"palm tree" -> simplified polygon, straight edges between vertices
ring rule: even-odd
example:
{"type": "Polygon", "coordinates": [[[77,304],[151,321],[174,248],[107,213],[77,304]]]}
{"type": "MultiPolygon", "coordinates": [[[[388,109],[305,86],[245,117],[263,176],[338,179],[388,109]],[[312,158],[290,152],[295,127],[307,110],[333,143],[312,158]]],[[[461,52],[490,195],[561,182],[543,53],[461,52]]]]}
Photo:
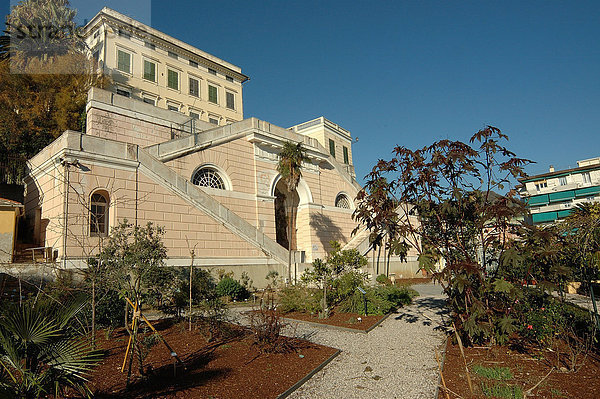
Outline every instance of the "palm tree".
{"type": "Polygon", "coordinates": [[[291,244],[293,223],[295,219],[293,217],[293,198],[292,194],[296,189],[299,183],[301,176],[302,163],[308,161],[305,150],[300,142],[296,144],[289,142],[285,142],[279,156],[279,160],[277,169],[286,185],[289,194],[286,199],[288,206],[288,229],[287,233],[288,237],[288,281],[291,281],[291,244]]]}
{"type": "Polygon", "coordinates": [[[78,300],[65,307],[43,301],[35,303],[27,302],[20,307],[7,308],[0,317],[0,398],[37,398],[48,395],[63,396],[66,389],[73,389],[86,396],[91,396],[91,392],[86,383],[86,376],[101,358],[100,352],[92,350],[82,335],[77,332],[74,321],[76,315],[82,311],[88,301],[78,300]]]}

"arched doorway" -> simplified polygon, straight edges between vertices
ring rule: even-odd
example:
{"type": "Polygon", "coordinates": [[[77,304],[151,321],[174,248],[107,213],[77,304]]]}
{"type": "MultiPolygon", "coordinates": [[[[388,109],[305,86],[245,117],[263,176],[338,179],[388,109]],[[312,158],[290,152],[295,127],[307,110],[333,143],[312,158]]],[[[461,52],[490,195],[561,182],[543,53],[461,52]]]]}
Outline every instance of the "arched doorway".
{"type": "Polygon", "coordinates": [[[276,236],[276,242],[285,248],[295,250],[297,249],[296,230],[296,221],[297,211],[300,200],[299,196],[296,190],[292,193],[288,192],[285,182],[281,179],[275,184],[274,193],[275,199],[274,203],[276,236]],[[291,227],[291,241],[290,239],[289,230],[291,227]]]}

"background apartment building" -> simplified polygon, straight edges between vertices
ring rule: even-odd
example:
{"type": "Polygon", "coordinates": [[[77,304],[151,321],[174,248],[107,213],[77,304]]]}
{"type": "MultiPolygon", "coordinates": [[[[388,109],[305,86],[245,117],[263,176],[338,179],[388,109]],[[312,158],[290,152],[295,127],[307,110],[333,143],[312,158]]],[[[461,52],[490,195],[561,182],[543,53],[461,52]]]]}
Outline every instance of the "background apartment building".
{"type": "Polygon", "coordinates": [[[243,119],[242,84],[249,79],[242,73],[240,68],[161,32],[109,8],[103,8],[84,28],[85,39],[91,55],[102,69],[113,81],[111,89],[115,94],[143,101],[158,107],[182,113],[194,119],[205,121],[217,125],[223,125],[243,119]]]}
{"type": "Polygon", "coordinates": [[[600,202],[600,157],[577,161],[578,167],[569,169],[557,171],[551,166],[549,172],[533,176],[520,180],[521,184],[518,187],[520,195],[526,202],[530,211],[533,224],[551,223],[568,216],[577,204],[588,202],[600,202]]]}

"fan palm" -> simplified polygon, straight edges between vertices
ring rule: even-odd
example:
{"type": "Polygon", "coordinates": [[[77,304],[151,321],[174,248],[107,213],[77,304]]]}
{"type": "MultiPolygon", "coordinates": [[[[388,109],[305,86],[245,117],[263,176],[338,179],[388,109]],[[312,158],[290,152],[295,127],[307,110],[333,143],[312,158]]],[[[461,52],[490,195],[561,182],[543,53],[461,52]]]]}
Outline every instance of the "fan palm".
{"type": "Polygon", "coordinates": [[[308,161],[305,150],[300,142],[296,144],[289,142],[285,142],[279,156],[279,161],[277,167],[277,169],[286,185],[289,195],[287,199],[289,211],[288,214],[289,219],[288,226],[288,240],[289,246],[288,250],[289,254],[288,259],[288,282],[291,278],[291,238],[293,218],[292,215],[293,210],[292,203],[292,194],[296,189],[299,183],[301,176],[302,163],[308,161]]]}
{"type": "Polygon", "coordinates": [[[100,352],[92,350],[86,341],[73,326],[75,316],[80,313],[86,304],[84,300],[78,300],[66,306],[60,306],[46,302],[26,303],[21,307],[9,308],[0,318],[0,398],[36,398],[51,394],[57,397],[63,394],[66,389],[76,389],[81,395],[90,396],[91,392],[86,384],[86,376],[101,358],[100,352]]]}

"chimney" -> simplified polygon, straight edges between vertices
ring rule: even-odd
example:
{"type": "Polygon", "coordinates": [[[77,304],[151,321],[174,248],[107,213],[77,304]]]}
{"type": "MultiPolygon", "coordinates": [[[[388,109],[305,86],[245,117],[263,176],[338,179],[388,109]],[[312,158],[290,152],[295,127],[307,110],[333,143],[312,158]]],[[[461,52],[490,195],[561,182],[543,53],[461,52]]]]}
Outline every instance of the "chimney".
{"type": "Polygon", "coordinates": [[[555,171],[555,169],[553,165],[550,165],[549,169],[549,173],[550,171],[551,173],[555,171]]]}

